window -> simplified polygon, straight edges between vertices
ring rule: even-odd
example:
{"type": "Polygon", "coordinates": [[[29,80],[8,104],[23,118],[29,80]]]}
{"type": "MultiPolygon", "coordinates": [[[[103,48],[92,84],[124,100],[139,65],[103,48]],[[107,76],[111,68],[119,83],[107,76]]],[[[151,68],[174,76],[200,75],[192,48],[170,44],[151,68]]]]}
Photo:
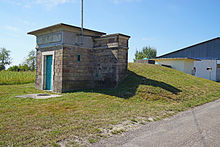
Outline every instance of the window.
{"type": "Polygon", "coordinates": [[[77,61],[80,62],[81,60],[81,56],[79,55],[77,55],[77,61]]]}

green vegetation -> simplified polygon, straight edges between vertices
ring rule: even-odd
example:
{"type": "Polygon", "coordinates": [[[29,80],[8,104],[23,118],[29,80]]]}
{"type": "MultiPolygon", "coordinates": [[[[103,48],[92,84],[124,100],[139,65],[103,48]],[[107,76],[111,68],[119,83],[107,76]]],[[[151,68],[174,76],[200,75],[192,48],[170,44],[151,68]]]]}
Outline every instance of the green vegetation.
{"type": "Polygon", "coordinates": [[[35,80],[35,72],[18,72],[4,71],[0,71],[0,85],[5,85],[20,84],[33,83],[35,80]]]}
{"type": "Polygon", "coordinates": [[[36,54],[35,50],[31,50],[28,54],[28,58],[27,56],[25,63],[27,66],[28,64],[29,70],[34,71],[36,66],[36,54]]]}
{"type": "Polygon", "coordinates": [[[138,121],[137,120],[133,118],[134,119],[131,119],[132,122],[137,123],[138,121]]]}
{"type": "Polygon", "coordinates": [[[88,143],[98,141],[102,136],[102,130],[109,128],[113,125],[115,125],[127,120],[133,121],[139,118],[147,118],[151,117],[155,120],[170,116],[178,112],[218,99],[220,96],[220,84],[215,82],[185,74],[181,72],[161,66],[144,64],[130,63],[129,68],[130,71],[128,77],[116,89],[96,90],[79,91],[63,94],[63,97],[44,100],[24,99],[14,97],[17,95],[32,93],[43,93],[41,91],[34,89],[34,84],[12,85],[0,85],[0,146],[56,146],[60,141],[64,140],[72,145],[76,145],[79,140],[86,140],[88,143]]]}
{"type": "MultiPolygon", "coordinates": [[[[35,50],[31,50],[28,54],[27,58],[26,58],[24,63],[18,65],[14,65],[8,68],[7,70],[10,71],[34,71],[36,67],[36,54],[35,50]]],[[[0,51],[0,71],[3,70],[5,70],[5,65],[8,65],[12,62],[8,62],[12,59],[9,56],[10,51],[4,50],[0,51]],[[2,62],[1,55],[4,60],[2,62]],[[6,64],[1,64],[4,63],[6,64]],[[2,52],[4,53],[1,53],[2,52]]]]}
{"type": "Polygon", "coordinates": [[[150,47],[145,47],[140,51],[138,51],[136,50],[134,62],[135,61],[139,59],[149,58],[148,59],[156,58],[157,52],[157,50],[149,46],[150,47]]]}
{"type": "Polygon", "coordinates": [[[90,144],[91,143],[95,143],[96,142],[94,138],[90,138],[92,139],[89,139],[90,144]]]}
{"type": "Polygon", "coordinates": [[[12,66],[7,69],[7,71],[18,71],[16,72],[25,71],[33,71],[32,68],[33,67],[30,67],[26,64],[19,64],[18,66],[16,65],[12,66]]]}
{"type": "Polygon", "coordinates": [[[0,48],[0,71],[3,70],[5,70],[5,66],[8,65],[12,64],[11,63],[10,52],[11,51],[4,48],[0,48]]]}

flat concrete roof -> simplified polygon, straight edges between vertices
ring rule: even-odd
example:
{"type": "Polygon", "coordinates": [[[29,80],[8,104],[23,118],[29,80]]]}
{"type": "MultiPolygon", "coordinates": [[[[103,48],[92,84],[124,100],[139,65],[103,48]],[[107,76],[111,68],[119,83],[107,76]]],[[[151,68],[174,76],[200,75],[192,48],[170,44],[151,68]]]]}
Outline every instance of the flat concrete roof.
{"type": "Polygon", "coordinates": [[[153,60],[157,61],[162,60],[189,60],[202,61],[200,59],[190,58],[156,58],[154,59],[150,59],[153,60]]]}
{"type": "MultiPolygon", "coordinates": [[[[68,27],[69,28],[78,29],[80,32],[81,28],[82,27],[79,27],[75,26],[62,23],[60,23],[55,25],[54,25],[43,28],[33,31],[26,33],[28,34],[35,35],[44,31],[47,31],[48,30],[57,28],[62,27],[68,27]]],[[[100,35],[104,35],[107,33],[92,30],[84,28],[83,27],[84,31],[86,31],[96,33],[100,35]]]]}
{"type": "Polygon", "coordinates": [[[129,38],[132,37],[124,34],[118,33],[113,33],[115,34],[104,35],[101,37],[106,37],[117,36],[121,36],[129,38]]]}

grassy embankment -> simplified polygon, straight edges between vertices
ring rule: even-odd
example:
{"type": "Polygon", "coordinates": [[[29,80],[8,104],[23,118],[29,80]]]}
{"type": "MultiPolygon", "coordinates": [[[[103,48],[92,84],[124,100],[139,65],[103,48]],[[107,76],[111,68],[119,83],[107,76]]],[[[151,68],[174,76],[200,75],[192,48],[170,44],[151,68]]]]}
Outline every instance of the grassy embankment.
{"type": "Polygon", "coordinates": [[[102,128],[111,130],[112,125],[121,123],[122,121],[129,120],[131,123],[138,122],[140,118],[146,118],[151,117],[157,120],[174,114],[181,111],[218,99],[220,95],[220,84],[218,83],[188,75],[178,71],[156,65],[139,64],[129,63],[129,69],[130,71],[127,79],[122,82],[119,87],[115,89],[80,91],[64,94],[59,98],[45,100],[23,99],[15,98],[16,95],[32,93],[40,93],[41,91],[34,89],[34,84],[12,85],[0,85],[0,146],[36,146],[51,145],[56,146],[59,141],[65,140],[75,146],[76,140],[84,139],[89,142],[93,142],[106,137],[102,128]]]}

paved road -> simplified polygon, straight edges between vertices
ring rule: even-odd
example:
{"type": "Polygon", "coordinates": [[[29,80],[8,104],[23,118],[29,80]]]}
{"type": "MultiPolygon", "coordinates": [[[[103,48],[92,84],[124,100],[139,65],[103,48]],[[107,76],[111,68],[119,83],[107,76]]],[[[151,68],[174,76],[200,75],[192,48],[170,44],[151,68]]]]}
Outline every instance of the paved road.
{"type": "Polygon", "coordinates": [[[182,112],[175,116],[161,121],[155,122],[150,123],[133,132],[128,132],[120,136],[116,136],[100,142],[93,146],[106,146],[113,147],[117,146],[128,147],[161,147],[159,146],[168,147],[180,147],[184,146],[203,147],[220,147],[220,100],[217,101],[206,104],[193,109],[187,110],[189,111],[182,112]]]}

